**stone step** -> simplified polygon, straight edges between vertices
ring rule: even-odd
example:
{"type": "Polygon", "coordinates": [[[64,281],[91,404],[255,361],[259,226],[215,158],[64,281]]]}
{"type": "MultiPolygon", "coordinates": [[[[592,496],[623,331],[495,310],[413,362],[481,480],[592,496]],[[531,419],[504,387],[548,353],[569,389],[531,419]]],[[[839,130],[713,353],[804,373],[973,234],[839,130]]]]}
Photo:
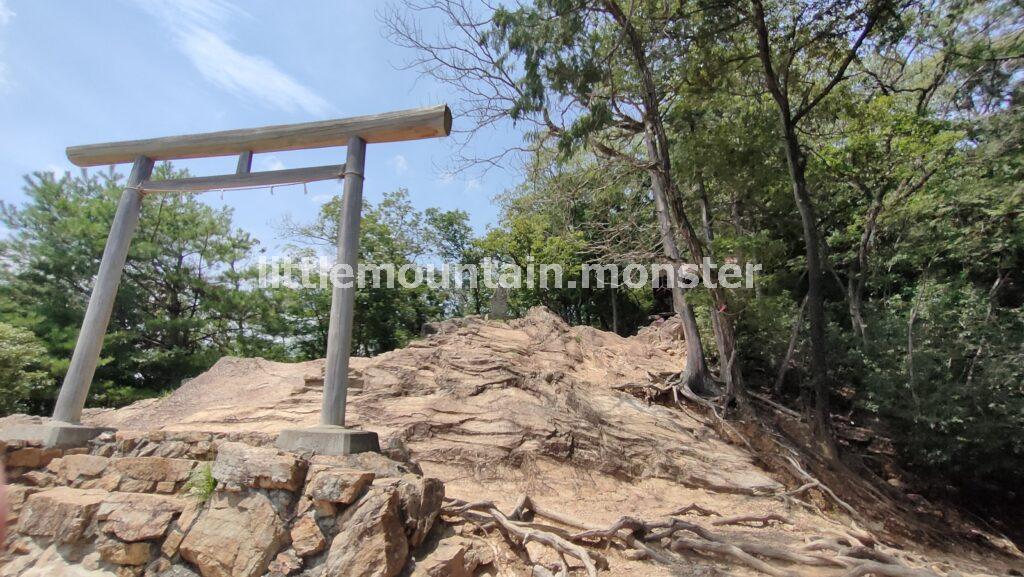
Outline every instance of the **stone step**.
{"type": "Polygon", "coordinates": [[[83,453],[88,453],[88,448],[67,449],[42,447],[39,443],[33,443],[25,441],[10,441],[6,442],[0,441],[0,462],[5,466],[7,481],[17,481],[24,475],[45,468],[52,460],[68,454],[83,453]]]}
{"type": "Polygon", "coordinates": [[[110,492],[174,494],[180,492],[194,470],[202,464],[198,460],[160,457],[107,457],[89,454],[73,454],[54,459],[48,463],[45,471],[38,471],[33,474],[23,475],[23,481],[40,486],[54,485],[82,489],[98,489],[110,492]]]}
{"type": "Polygon", "coordinates": [[[212,432],[190,431],[142,431],[122,430],[115,433],[102,435],[92,442],[90,453],[98,455],[112,457],[138,457],[147,456],[189,459],[203,461],[212,461],[216,459],[218,446],[224,442],[239,442],[256,447],[273,447],[277,435],[254,432],[212,432]]]}

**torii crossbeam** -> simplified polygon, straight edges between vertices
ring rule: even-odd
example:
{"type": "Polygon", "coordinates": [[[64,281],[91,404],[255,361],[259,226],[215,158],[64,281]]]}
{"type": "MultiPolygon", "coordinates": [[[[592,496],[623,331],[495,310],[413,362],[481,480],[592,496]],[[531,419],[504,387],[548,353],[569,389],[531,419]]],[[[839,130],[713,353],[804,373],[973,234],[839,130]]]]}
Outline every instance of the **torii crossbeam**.
{"type": "MultiPolygon", "coordinates": [[[[69,147],[66,155],[73,164],[82,167],[130,162],[134,163],[112,224],[79,337],[56,404],[52,422],[0,432],[1,438],[36,440],[54,448],[81,445],[105,430],[79,424],[97,364],[131,241],[140,217],[143,198],[146,193],[175,193],[299,183],[344,178],[343,205],[337,245],[337,263],[350,265],[355,271],[357,263],[366,143],[382,143],[440,137],[450,134],[452,116],[446,104],[430,107],[335,120],[69,147]],[[250,172],[253,153],[330,147],[347,146],[346,164],[263,172],[250,172]],[[238,155],[236,174],[155,181],[150,179],[154,161],[238,155]]],[[[277,445],[287,450],[325,454],[344,454],[379,449],[376,433],[345,429],[345,412],[355,293],[354,282],[345,287],[333,286],[320,426],[309,429],[286,430],[280,434],[277,445]]]]}

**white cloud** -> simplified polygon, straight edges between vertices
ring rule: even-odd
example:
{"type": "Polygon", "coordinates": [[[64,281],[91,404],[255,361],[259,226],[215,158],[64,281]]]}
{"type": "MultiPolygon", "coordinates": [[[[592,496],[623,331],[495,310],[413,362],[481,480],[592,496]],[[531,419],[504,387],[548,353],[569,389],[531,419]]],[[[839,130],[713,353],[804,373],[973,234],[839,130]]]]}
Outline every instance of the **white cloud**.
{"type": "Polygon", "coordinates": [[[330,108],[325,100],[281,71],[270,61],[240,52],[228,44],[214,32],[201,28],[194,28],[179,37],[178,42],[182,51],[207,80],[236,95],[256,96],[274,107],[291,112],[300,109],[315,115],[325,114],[330,108]]]}
{"type": "Polygon", "coordinates": [[[336,195],[330,194],[318,194],[312,196],[310,200],[315,204],[322,205],[326,203],[332,199],[336,195]]]}
{"type": "Polygon", "coordinates": [[[0,26],[5,26],[10,23],[13,18],[14,18],[15,14],[7,5],[5,0],[0,0],[0,26]]]}
{"type": "Polygon", "coordinates": [[[279,159],[275,156],[269,156],[260,159],[259,164],[260,170],[269,171],[282,170],[286,169],[286,165],[279,159]]]}
{"type": "Polygon", "coordinates": [[[391,163],[396,173],[401,174],[407,172],[409,169],[409,165],[407,160],[404,155],[398,154],[391,159],[391,163]]]}
{"type": "Polygon", "coordinates": [[[175,45],[207,81],[236,96],[244,98],[256,98],[273,107],[291,112],[301,110],[313,115],[325,115],[332,110],[327,101],[280,69],[272,61],[257,55],[244,53],[230,44],[226,29],[229,22],[250,17],[241,8],[226,0],[177,0],[169,3],[139,0],[138,4],[158,18],[171,32],[175,45]]]}
{"type": "Polygon", "coordinates": [[[479,179],[473,178],[465,182],[464,189],[467,192],[479,190],[481,186],[479,179]]]}

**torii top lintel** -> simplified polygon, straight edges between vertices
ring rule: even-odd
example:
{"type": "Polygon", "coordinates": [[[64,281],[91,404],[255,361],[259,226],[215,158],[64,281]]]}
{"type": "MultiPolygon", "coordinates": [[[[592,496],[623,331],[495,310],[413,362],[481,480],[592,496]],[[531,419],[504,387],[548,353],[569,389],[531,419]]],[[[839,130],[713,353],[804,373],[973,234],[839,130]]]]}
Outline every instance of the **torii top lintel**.
{"type": "Polygon", "coordinates": [[[368,143],[395,142],[448,136],[451,130],[452,118],[450,109],[443,104],[434,106],[358,117],[285,125],[280,125],[206,133],[68,147],[66,152],[69,160],[75,165],[83,167],[131,162],[141,155],[154,160],[165,160],[233,155],[249,152],[255,153],[341,146],[345,146],[351,137],[358,136],[368,143]]]}

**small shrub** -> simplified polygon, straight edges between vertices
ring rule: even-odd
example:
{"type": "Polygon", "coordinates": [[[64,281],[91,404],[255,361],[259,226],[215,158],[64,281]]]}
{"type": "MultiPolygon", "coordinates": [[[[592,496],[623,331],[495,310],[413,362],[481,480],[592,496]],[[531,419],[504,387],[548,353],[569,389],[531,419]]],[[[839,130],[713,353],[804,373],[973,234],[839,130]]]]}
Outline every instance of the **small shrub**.
{"type": "Polygon", "coordinates": [[[183,488],[183,493],[198,499],[200,503],[204,503],[210,499],[216,488],[217,482],[212,473],[212,464],[206,463],[201,466],[193,470],[183,488]]]}

